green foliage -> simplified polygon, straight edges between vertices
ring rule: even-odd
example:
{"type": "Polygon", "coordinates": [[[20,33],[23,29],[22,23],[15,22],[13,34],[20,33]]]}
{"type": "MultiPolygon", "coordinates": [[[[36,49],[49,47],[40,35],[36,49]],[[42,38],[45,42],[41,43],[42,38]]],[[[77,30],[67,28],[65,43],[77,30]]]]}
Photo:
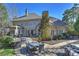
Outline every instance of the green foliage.
{"type": "Polygon", "coordinates": [[[3,45],[1,46],[6,48],[7,47],[11,47],[11,43],[13,42],[13,38],[9,36],[4,36],[0,38],[0,44],[3,45]]]}
{"type": "Polygon", "coordinates": [[[52,38],[55,40],[60,40],[64,39],[64,36],[62,35],[57,35],[52,38]]]}
{"type": "Polygon", "coordinates": [[[75,20],[77,17],[79,13],[78,8],[79,10],[78,4],[74,4],[73,7],[64,11],[63,18],[62,19],[68,26],[67,25],[68,29],[66,30],[70,31],[74,31],[74,26],[75,20]]]}
{"type": "Polygon", "coordinates": [[[0,29],[2,37],[5,33],[4,32],[4,28],[7,26],[8,26],[9,22],[8,24],[8,15],[7,8],[4,6],[5,5],[0,3],[0,12],[1,16],[0,14],[1,19],[0,20],[1,20],[0,25],[1,25],[0,29]],[[3,30],[1,30],[2,28],[3,30]]]}
{"type": "Polygon", "coordinates": [[[68,9],[64,11],[63,17],[63,21],[65,21],[68,25],[69,21],[70,17],[71,19],[72,11],[69,9],[68,9]]]}
{"type": "Polygon", "coordinates": [[[12,49],[0,49],[0,56],[11,56],[15,55],[14,50],[12,49]]]}
{"type": "Polygon", "coordinates": [[[50,34],[49,30],[50,32],[49,20],[48,12],[46,11],[44,11],[42,16],[41,23],[39,29],[39,30],[41,34],[42,35],[40,35],[42,40],[50,38],[50,34]]]}
{"type": "Polygon", "coordinates": [[[50,36],[47,34],[42,34],[41,36],[42,40],[46,40],[44,41],[50,40],[50,36]]]}
{"type": "Polygon", "coordinates": [[[61,40],[63,38],[62,35],[58,35],[57,38],[59,40],[61,40]]]}
{"type": "Polygon", "coordinates": [[[73,31],[74,29],[73,25],[74,23],[74,18],[72,9],[68,9],[64,12],[63,16],[64,14],[63,19],[63,20],[68,26],[67,25],[68,29],[66,30],[70,31],[73,31]]]}
{"type": "Polygon", "coordinates": [[[79,32],[79,14],[77,20],[74,25],[75,31],[79,32]]]}
{"type": "Polygon", "coordinates": [[[66,34],[71,35],[79,35],[79,32],[75,31],[69,31],[65,34],[68,35],[66,34]]]}
{"type": "Polygon", "coordinates": [[[7,8],[2,4],[0,4],[0,12],[2,12],[1,16],[2,16],[3,21],[1,22],[6,23],[8,19],[8,15],[7,8]]]}
{"type": "Polygon", "coordinates": [[[12,49],[11,45],[13,41],[13,38],[9,36],[2,36],[4,37],[0,37],[0,56],[11,56],[15,55],[13,48],[12,49]]]}

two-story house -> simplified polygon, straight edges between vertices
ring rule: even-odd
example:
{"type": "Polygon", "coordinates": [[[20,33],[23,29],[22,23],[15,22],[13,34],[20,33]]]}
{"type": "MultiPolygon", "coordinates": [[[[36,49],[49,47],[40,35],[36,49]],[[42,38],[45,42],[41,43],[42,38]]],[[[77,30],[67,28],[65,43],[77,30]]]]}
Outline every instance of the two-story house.
{"type": "MultiPolygon", "coordinates": [[[[42,17],[43,16],[40,16],[35,13],[28,13],[28,12],[26,9],[25,15],[17,18],[14,18],[13,22],[12,20],[13,25],[14,26],[10,28],[13,32],[12,33],[16,34],[17,35],[26,36],[30,36],[39,35],[39,30],[38,32],[39,27],[42,17]],[[16,32],[17,33],[15,33],[15,32],[16,32]]],[[[51,28],[50,32],[51,30],[51,36],[57,35],[61,35],[59,34],[66,32],[66,23],[65,23],[61,20],[53,17],[49,17],[49,21],[51,28]]],[[[44,13],[46,12],[45,10],[44,13]]]]}

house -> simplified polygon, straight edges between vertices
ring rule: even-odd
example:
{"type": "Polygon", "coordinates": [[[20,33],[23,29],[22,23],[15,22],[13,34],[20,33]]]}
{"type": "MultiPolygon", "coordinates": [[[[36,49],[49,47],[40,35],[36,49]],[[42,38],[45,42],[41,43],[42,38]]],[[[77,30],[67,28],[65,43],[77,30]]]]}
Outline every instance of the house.
{"type": "MultiPolygon", "coordinates": [[[[39,27],[42,17],[43,16],[40,16],[34,13],[28,13],[28,12],[26,9],[25,15],[17,18],[14,18],[13,22],[12,20],[13,26],[13,28],[11,25],[10,29],[13,31],[10,31],[16,35],[25,36],[30,36],[39,35],[39,30],[38,32],[39,27]]],[[[51,27],[51,31],[50,29],[51,35],[52,37],[56,35],[60,35],[62,33],[66,32],[66,23],[65,23],[61,20],[53,17],[49,17],[49,23],[51,27]]],[[[47,11],[44,11],[45,14],[47,11]]]]}

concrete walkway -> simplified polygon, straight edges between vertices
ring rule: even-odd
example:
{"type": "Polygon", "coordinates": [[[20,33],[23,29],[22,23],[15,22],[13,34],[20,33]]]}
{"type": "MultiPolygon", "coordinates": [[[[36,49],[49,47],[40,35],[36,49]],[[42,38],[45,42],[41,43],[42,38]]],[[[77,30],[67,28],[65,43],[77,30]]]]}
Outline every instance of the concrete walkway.
{"type": "Polygon", "coordinates": [[[78,42],[79,40],[70,40],[63,42],[52,45],[46,44],[46,42],[44,47],[47,48],[59,48],[63,46],[67,45],[71,43],[78,42]]]}

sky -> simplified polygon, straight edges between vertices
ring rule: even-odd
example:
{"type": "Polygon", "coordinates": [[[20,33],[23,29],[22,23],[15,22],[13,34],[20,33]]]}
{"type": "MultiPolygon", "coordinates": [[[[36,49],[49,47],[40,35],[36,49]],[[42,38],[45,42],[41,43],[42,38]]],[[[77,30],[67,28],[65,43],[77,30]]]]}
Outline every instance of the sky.
{"type": "Polygon", "coordinates": [[[62,19],[64,11],[67,9],[71,8],[73,5],[74,4],[68,3],[18,3],[14,4],[12,3],[3,4],[6,6],[6,7],[9,13],[9,14],[11,18],[14,13],[13,12],[14,8],[16,8],[17,12],[18,13],[16,13],[18,17],[23,16],[25,14],[25,10],[28,9],[28,12],[31,13],[35,13],[39,15],[42,15],[43,10],[44,11],[48,11],[49,12],[49,16],[55,17],[61,19],[62,19]]]}

